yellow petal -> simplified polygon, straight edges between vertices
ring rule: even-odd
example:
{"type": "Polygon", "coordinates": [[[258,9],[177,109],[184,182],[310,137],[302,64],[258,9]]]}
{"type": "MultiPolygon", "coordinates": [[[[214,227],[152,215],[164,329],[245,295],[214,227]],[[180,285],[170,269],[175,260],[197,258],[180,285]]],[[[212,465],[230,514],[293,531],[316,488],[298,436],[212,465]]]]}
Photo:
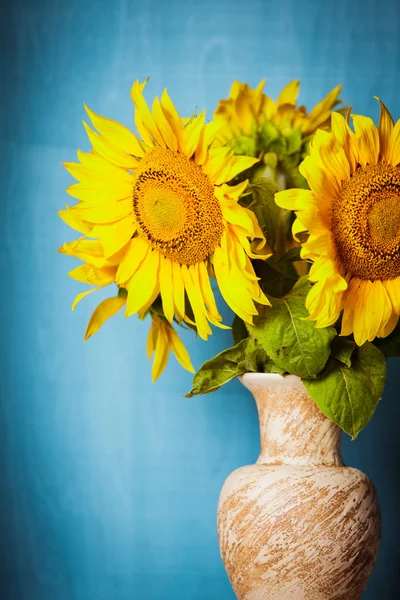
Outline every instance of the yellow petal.
{"type": "Polygon", "coordinates": [[[318,205],[318,201],[314,194],[311,190],[293,188],[277,192],[274,197],[276,203],[280,207],[289,210],[304,210],[313,209],[318,205]]]}
{"type": "Polygon", "coordinates": [[[185,128],[184,133],[184,151],[187,156],[190,157],[194,154],[197,147],[199,143],[201,134],[204,127],[205,116],[205,112],[203,111],[196,117],[192,118],[185,128]]]}
{"type": "Polygon", "coordinates": [[[380,105],[380,118],[378,128],[380,148],[380,158],[383,160],[388,161],[390,152],[390,137],[394,126],[394,122],[392,117],[390,113],[386,107],[383,103],[379,98],[375,97],[379,101],[380,105]]]}
{"type": "Polygon", "coordinates": [[[127,247],[127,249],[119,264],[116,276],[116,282],[118,285],[122,285],[129,281],[136,272],[138,268],[142,266],[143,261],[146,259],[147,255],[151,250],[150,246],[145,238],[139,237],[134,237],[127,247]]]}
{"type": "Polygon", "coordinates": [[[211,121],[204,126],[201,133],[197,147],[195,153],[195,162],[200,165],[205,164],[208,154],[208,150],[214,141],[216,137],[218,132],[221,128],[222,124],[216,121],[211,121]]]}
{"type": "Polygon", "coordinates": [[[78,258],[92,265],[99,267],[103,267],[105,262],[102,246],[97,240],[89,240],[81,238],[72,242],[64,244],[59,250],[60,253],[78,258]]]}
{"type": "Polygon", "coordinates": [[[321,130],[318,129],[312,140],[310,148],[310,153],[313,158],[315,156],[314,151],[316,151],[317,155],[325,167],[329,172],[332,178],[342,180],[348,180],[350,175],[350,165],[344,150],[340,145],[332,133],[321,130]]]}
{"type": "Polygon", "coordinates": [[[302,131],[306,134],[311,133],[319,127],[324,125],[329,118],[333,107],[338,103],[338,99],[342,86],[340,85],[331,90],[311,111],[301,126],[302,131]]]}
{"type": "Polygon", "coordinates": [[[181,321],[185,314],[185,293],[183,280],[181,272],[182,266],[175,262],[172,262],[172,268],[173,290],[175,310],[179,321],[181,321]]]}
{"type": "Polygon", "coordinates": [[[195,371],[191,362],[189,354],[183,343],[176,332],[172,327],[168,327],[166,331],[167,333],[169,343],[172,350],[176,358],[183,368],[190,372],[194,373],[195,371]]]}
{"type": "Polygon", "coordinates": [[[383,283],[389,296],[392,306],[395,312],[400,316],[400,277],[395,278],[397,279],[383,281],[383,283]]]}
{"type": "Polygon", "coordinates": [[[369,281],[362,282],[358,289],[357,294],[358,303],[355,310],[353,328],[354,326],[354,338],[359,347],[366,341],[373,341],[382,327],[386,325],[391,318],[392,314],[392,306],[388,295],[382,282],[378,280],[373,282],[369,281]]]}
{"type": "Polygon", "coordinates": [[[111,182],[103,186],[100,179],[97,184],[89,183],[77,183],[70,186],[66,190],[68,194],[80,200],[88,205],[94,205],[107,204],[132,197],[133,185],[117,184],[114,187],[111,182]]]}
{"type": "Polygon", "coordinates": [[[172,268],[172,264],[170,259],[161,256],[160,261],[160,290],[161,296],[164,315],[169,322],[172,323],[174,316],[174,300],[173,291],[172,268]]]}
{"type": "Polygon", "coordinates": [[[278,107],[287,104],[296,105],[298,95],[299,91],[300,81],[298,80],[294,80],[285,86],[285,87],[281,92],[278,98],[276,103],[278,107]]]}
{"type": "Polygon", "coordinates": [[[144,151],[138,139],[134,134],[121,124],[112,120],[99,116],[84,105],[93,125],[99,132],[103,136],[116,147],[121,149],[128,154],[140,157],[144,156],[144,151]]]}
{"type": "Polygon", "coordinates": [[[352,115],[354,127],[357,139],[359,152],[359,163],[364,167],[368,164],[375,164],[378,162],[379,152],[379,137],[377,129],[371,118],[357,115],[352,115]]]}
{"type": "Polygon", "coordinates": [[[352,174],[355,170],[358,163],[358,154],[356,138],[355,134],[351,130],[347,122],[341,114],[334,111],[331,116],[331,123],[332,133],[342,148],[344,148],[350,167],[352,174]]]}
{"type": "Polygon", "coordinates": [[[329,278],[321,280],[314,284],[307,296],[305,305],[310,314],[309,320],[316,320],[316,327],[326,327],[334,324],[338,318],[342,307],[342,300],[344,291],[347,287],[347,283],[338,273],[329,278]]]}
{"type": "Polygon", "coordinates": [[[172,128],[163,111],[158,97],[156,97],[153,102],[152,109],[153,117],[156,124],[168,148],[169,148],[175,152],[178,150],[178,145],[176,136],[172,128]]]}
{"type": "Polygon", "coordinates": [[[309,275],[309,280],[312,282],[328,279],[333,276],[337,274],[337,267],[335,263],[331,258],[327,257],[322,257],[314,262],[310,270],[309,275]]]}
{"type": "Polygon", "coordinates": [[[178,148],[181,152],[183,149],[183,144],[184,128],[180,117],[175,107],[168,94],[166,89],[162,92],[161,101],[161,107],[163,111],[165,116],[176,136],[178,144],[178,148]]]}
{"type": "Polygon", "coordinates": [[[391,334],[397,325],[399,319],[399,315],[394,311],[393,311],[391,316],[387,323],[382,326],[378,332],[377,337],[383,338],[386,337],[391,334]]]}
{"type": "Polygon", "coordinates": [[[81,233],[88,234],[92,231],[92,224],[86,222],[78,216],[74,210],[70,209],[68,205],[66,205],[66,210],[62,210],[58,211],[58,214],[63,221],[72,228],[76,230],[81,233]]]}
{"type": "Polygon", "coordinates": [[[84,283],[103,286],[111,283],[115,280],[116,267],[107,267],[99,268],[89,264],[84,264],[77,267],[68,273],[71,278],[84,283]]]}
{"type": "Polygon", "coordinates": [[[209,277],[205,263],[201,262],[197,266],[198,275],[197,275],[200,285],[203,297],[206,305],[209,311],[214,318],[219,321],[223,319],[220,317],[216,304],[214,294],[212,290],[209,277]]]}
{"type": "Polygon", "coordinates": [[[74,311],[79,302],[86,296],[97,290],[101,289],[102,286],[98,286],[100,287],[96,287],[89,290],[81,293],[77,295],[72,305],[72,311],[74,311]]]}
{"type": "MultiPolygon", "coordinates": [[[[90,178],[93,179],[93,174],[96,173],[96,178],[100,177],[105,180],[122,181],[130,183],[134,180],[134,176],[124,168],[111,163],[95,152],[84,152],[78,150],[77,155],[80,162],[81,170],[79,170],[79,178],[86,174],[84,177],[86,179],[90,173],[90,178]]],[[[73,176],[78,176],[78,172],[76,168],[77,163],[63,163],[68,165],[68,170],[71,165],[75,165],[73,176]]]]}
{"type": "Polygon", "coordinates": [[[398,120],[394,126],[390,136],[388,156],[389,165],[396,166],[400,163],[400,120],[398,120]]]}
{"type": "Polygon", "coordinates": [[[99,330],[106,320],[107,320],[118,312],[126,303],[126,297],[118,297],[109,298],[102,301],[96,308],[89,321],[85,334],[84,340],[86,341],[99,330]]]}
{"type": "Polygon", "coordinates": [[[169,352],[170,350],[166,333],[163,327],[158,328],[155,349],[155,354],[152,369],[152,381],[155,382],[162,373],[167,365],[169,352]]]}
{"type": "Polygon", "coordinates": [[[98,237],[104,249],[104,256],[107,258],[119,251],[132,237],[136,230],[136,225],[131,214],[120,220],[110,223],[100,225],[96,225],[93,229],[93,237],[98,237]]]}
{"type": "Polygon", "coordinates": [[[160,255],[158,251],[151,250],[146,257],[146,259],[140,269],[135,273],[126,286],[128,293],[125,316],[128,317],[135,313],[140,309],[144,307],[153,296],[155,291],[159,286],[159,269],[160,255]]]}
{"type": "Polygon", "coordinates": [[[142,90],[143,89],[137,80],[132,87],[131,92],[131,96],[136,108],[135,115],[135,121],[137,126],[136,117],[138,117],[152,138],[162,147],[166,147],[164,140],[155,123],[152,115],[144,98],[142,90]]]}
{"type": "Polygon", "coordinates": [[[92,205],[88,205],[84,203],[77,205],[74,209],[78,216],[87,221],[100,224],[103,223],[108,223],[116,221],[128,216],[132,217],[133,213],[132,202],[130,198],[125,199],[107,204],[92,205]]]}
{"type": "Polygon", "coordinates": [[[197,286],[193,280],[192,272],[193,270],[192,266],[188,267],[186,265],[182,265],[181,269],[181,273],[185,289],[187,293],[190,304],[192,308],[198,333],[202,339],[207,340],[208,335],[211,335],[212,332],[207,321],[203,297],[199,286],[197,286]]]}
{"type": "Polygon", "coordinates": [[[83,122],[86,132],[95,151],[106,160],[115,165],[129,169],[135,169],[137,165],[137,161],[129,155],[120,150],[115,146],[107,141],[104,137],[102,137],[95,132],[84,122],[83,122]]]}

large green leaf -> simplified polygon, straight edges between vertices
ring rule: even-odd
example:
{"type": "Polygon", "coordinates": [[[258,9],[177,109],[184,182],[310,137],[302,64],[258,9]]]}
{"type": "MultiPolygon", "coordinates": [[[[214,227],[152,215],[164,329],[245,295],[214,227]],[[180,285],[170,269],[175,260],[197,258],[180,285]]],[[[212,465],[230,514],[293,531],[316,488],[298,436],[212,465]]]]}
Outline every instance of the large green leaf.
{"type": "Polygon", "coordinates": [[[213,358],[205,362],[194,376],[192,389],[185,397],[191,397],[196,395],[209,393],[216,390],[236,377],[248,372],[275,372],[282,373],[283,371],[270,360],[265,350],[260,346],[256,340],[250,338],[246,338],[237,345],[222,352],[213,358]]]}
{"type": "Polygon", "coordinates": [[[320,328],[315,328],[315,323],[304,319],[309,315],[304,305],[306,296],[311,287],[306,277],[300,279],[290,292],[282,298],[271,298],[272,308],[265,307],[259,317],[255,319],[254,325],[248,327],[251,335],[256,338],[274,362],[285,371],[303,378],[314,378],[325,366],[330,354],[330,344],[336,333],[334,327],[320,328]]]}
{"type": "Polygon", "coordinates": [[[367,424],[373,415],[383,392],[386,373],[386,365],[385,358],[380,350],[367,341],[363,346],[357,349],[353,354],[350,367],[331,357],[324,371],[314,380],[302,380],[312,398],[323,413],[354,439],[367,424]]]}

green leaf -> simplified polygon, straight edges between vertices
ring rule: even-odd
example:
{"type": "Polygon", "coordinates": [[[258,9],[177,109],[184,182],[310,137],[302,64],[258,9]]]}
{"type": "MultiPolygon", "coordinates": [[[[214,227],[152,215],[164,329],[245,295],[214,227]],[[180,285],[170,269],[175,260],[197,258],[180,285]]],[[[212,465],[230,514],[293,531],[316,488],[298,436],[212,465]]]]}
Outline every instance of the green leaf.
{"type": "Polygon", "coordinates": [[[274,362],[285,371],[303,378],[315,378],[325,366],[330,354],[330,344],[337,332],[333,327],[321,328],[315,328],[315,323],[303,319],[308,316],[308,312],[304,305],[306,296],[311,287],[307,277],[302,277],[288,294],[282,298],[270,298],[272,307],[265,307],[253,326],[248,326],[251,335],[256,338],[274,362]]]}
{"type": "Polygon", "coordinates": [[[194,376],[192,389],[185,397],[192,397],[196,395],[209,393],[216,390],[238,376],[248,372],[283,372],[269,358],[266,352],[258,343],[256,339],[246,338],[237,345],[222,352],[213,358],[205,362],[194,376]]]}
{"type": "Polygon", "coordinates": [[[300,253],[301,249],[300,247],[294,247],[289,250],[278,260],[278,264],[283,263],[290,263],[298,261],[302,260],[301,259],[300,253]]]}
{"type": "Polygon", "coordinates": [[[355,342],[349,339],[336,336],[333,340],[331,344],[331,356],[339,361],[343,363],[348,367],[351,367],[351,357],[356,347],[355,342]]]}
{"type": "Polygon", "coordinates": [[[373,415],[383,392],[386,373],[386,365],[385,358],[381,351],[371,343],[367,342],[353,353],[351,368],[333,358],[330,359],[325,369],[316,380],[302,380],[312,398],[323,413],[354,439],[367,424],[373,415]]]}
{"type": "Polygon", "coordinates": [[[248,194],[251,193],[251,199],[246,201],[246,206],[255,213],[260,226],[270,245],[275,246],[276,236],[278,228],[279,215],[281,210],[274,201],[274,196],[277,190],[275,183],[271,179],[264,177],[256,177],[246,190],[246,198],[248,198],[248,194]]]}
{"type": "Polygon", "coordinates": [[[240,318],[236,314],[232,323],[232,332],[234,343],[237,344],[244,339],[248,337],[248,332],[244,321],[240,318]]]}

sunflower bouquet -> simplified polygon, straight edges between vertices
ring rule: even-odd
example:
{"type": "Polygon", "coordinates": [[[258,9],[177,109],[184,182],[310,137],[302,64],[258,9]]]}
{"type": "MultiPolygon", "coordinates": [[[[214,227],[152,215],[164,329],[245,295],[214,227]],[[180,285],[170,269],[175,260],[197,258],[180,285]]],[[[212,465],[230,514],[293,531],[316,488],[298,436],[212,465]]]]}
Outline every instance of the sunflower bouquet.
{"type": "Polygon", "coordinates": [[[264,93],[265,80],[254,89],[235,81],[228,98],[220,101],[211,120],[206,122],[204,111],[189,118],[180,117],[166,90],[148,106],[144,97],[145,82],[136,81],[131,89],[137,134],[85,107],[93,128],[84,123],[92,148],[89,153],[78,151],[78,162],[64,165],[77,182],[66,190],[79,202],[58,213],[65,223],[82,234],[77,240],[64,244],[59,251],[84,261],[68,274],[73,278],[92,287],[77,296],[72,308],[86,295],[113,283],[116,292],[98,305],[87,326],[85,340],[98,331],[105,321],[122,309],[125,315],[151,319],[147,345],[148,356],[153,356],[152,378],[157,379],[166,366],[171,349],[181,366],[194,373],[190,358],[178,334],[178,327],[191,328],[205,341],[215,328],[232,329],[233,346],[205,362],[195,375],[190,396],[211,392],[248,371],[298,375],[321,411],[354,438],[369,421],[382,394],[386,373],[386,358],[400,354],[400,330],[397,326],[400,308],[400,120],[396,124],[381,101],[379,126],[368,117],[351,114],[351,110],[339,108],[339,85],[309,112],[297,103],[299,81],[288,84],[275,101],[264,93]],[[215,289],[234,313],[233,323],[224,324],[216,303],[215,289]]]}

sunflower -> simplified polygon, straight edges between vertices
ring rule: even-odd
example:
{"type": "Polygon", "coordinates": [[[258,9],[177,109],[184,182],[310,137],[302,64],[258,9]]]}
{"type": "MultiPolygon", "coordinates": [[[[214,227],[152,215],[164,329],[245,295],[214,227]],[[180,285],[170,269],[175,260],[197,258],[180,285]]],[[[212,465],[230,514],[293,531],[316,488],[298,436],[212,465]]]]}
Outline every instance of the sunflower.
{"type": "MultiPolygon", "coordinates": [[[[276,102],[262,91],[267,80],[263,79],[255,89],[235,81],[232,85],[228,99],[221,100],[214,114],[214,119],[224,125],[219,132],[220,141],[227,142],[235,138],[240,140],[240,136],[254,136],[258,128],[267,121],[271,122],[280,130],[286,134],[289,130],[298,129],[302,137],[306,138],[314,133],[316,129],[328,126],[332,109],[339,103],[338,96],[342,86],[335,87],[308,114],[304,106],[297,106],[297,99],[300,84],[299,80],[292,81],[282,90],[276,102]]],[[[258,152],[257,143],[253,147],[254,156],[258,152]]]]}
{"type": "Polygon", "coordinates": [[[306,301],[311,320],[315,320],[317,328],[333,325],[343,309],[341,336],[353,333],[356,343],[360,345],[377,337],[386,337],[396,326],[400,312],[400,120],[395,125],[386,107],[380,102],[381,111],[378,128],[369,117],[353,115],[354,132],[341,114],[332,113],[332,132],[317,131],[311,143],[310,154],[300,166],[300,171],[307,180],[311,190],[292,189],[280,192],[275,197],[278,206],[296,211],[297,218],[292,228],[295,236],[302,232],[308,232],[308,237],[302,245],[301,256],[313,262],[308,278],[314,283],[306,301]]]}
{"type": "MultiPolygon", "coordinates": [[[[175,320],[180,324],[184,321],[196,327],[199,336],[205,340],[211,332],[209,323],[223,328],[209,277],[215,278],[223,297],[232,310],[246,322],[251,322],[257,311],[256,303],[270,304],[261,290],[250,259],[261,257],[266,242],[253,212],[237,203],[247,185],[247,181],[234,185],[227,185],[236,176],[256,163],[257,159],[247,156],[234,156],[228,147],[212,147],[220,125],[213,122],[205,123],[204,112],[187,121],[180,118],[166,91],[154,100],[151,111],[143,97],[144,83],[136,81],[132,88],[131,94],[135,109],[135,122],[140,138],[120,124],[100,116],[85,107],[97,132],[84,123],[93,150],[88,153],[78,151],[79,163],[65,163],[65,168],[80,182],[68,187],[69,194],[78,199],[78,204],[61,212],[62,218],[84,236],[63,246],[59,251],[82,259],[85,263],[70,273],[77,280],[97,286],[77,297],[73,306],[86,294],[114,282],[120,287],[119,300],[113,300],[111,311],[122,305],[123,297],[126,317],[137,313],[142,319],[158,300],[161,304],[166,321],[170,324],[175,320]]],[[[171,341],[173,337],[158,333],[159,337],[171,341]]]]}

